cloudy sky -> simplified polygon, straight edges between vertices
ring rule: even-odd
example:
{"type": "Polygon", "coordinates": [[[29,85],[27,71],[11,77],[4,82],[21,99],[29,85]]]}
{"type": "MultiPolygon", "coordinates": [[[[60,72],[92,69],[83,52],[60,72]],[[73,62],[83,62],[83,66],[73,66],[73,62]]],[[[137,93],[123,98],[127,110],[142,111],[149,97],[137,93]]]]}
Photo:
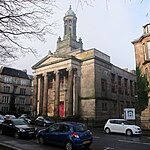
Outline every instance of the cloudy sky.
{"type": "Polygon", "coordinates": [[[134,48],[131,42],[135,39],[139,38],[142,34],[143,30],[142,26],[150,22],[150,13],[147,17],[147,15],[150,11],[150,1],[145,0],[141,3],[139,3],[143,0],[107,0],[107,4],[105,0],[87,0],[90,2],[91,6],[84,4],[82,6],[77,4],[77,0],[57,0],[56,2],[57,8],[54,9],[54,14],[52,18],[49,18],[50,23],[55,21],[58,24],[53,30],[54,35],[46,35],[46,42],[41,44],[38,40],[30,43],[37,51],[40,57],[36,58],[31,54],[19,59],[10,66],[21,70],[23,69],[27,69],[29,75],[33,73],[31,67],[41,59],[47,55],[50,49],[53,53],[56,49],[56,42],[59,36],[63,37],[63,18],[66,12],[69,8],[70,3],[72,6],[72,10],[75,12],[78,19],[77,22],[77,38],[81,37],[83,42],[83,46],[85,50],[91,48],[95,48],[109,55],[111,59],[111,63],[121,68],[135,69],[135,63],[134,48]]]}

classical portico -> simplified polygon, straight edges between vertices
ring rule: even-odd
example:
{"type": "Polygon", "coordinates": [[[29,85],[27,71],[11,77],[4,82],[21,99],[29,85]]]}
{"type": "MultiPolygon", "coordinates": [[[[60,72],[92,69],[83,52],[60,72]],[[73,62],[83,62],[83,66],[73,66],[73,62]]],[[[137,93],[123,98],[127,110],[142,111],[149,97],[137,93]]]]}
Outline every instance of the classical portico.
{"type": "Polygon", "coordinates": [[[35,76],[34,93],[34,101],[35,99],[34,106],[34,113],[37,114],[47,116],[54,116],[59,117],[57,116],[63,117],[77,115],[79,110],[78,105],[79,89],[79,85],[77,85],[77,81],[78,83],[80,82],[80,78],[78,76],[78,72],[77,68],[75,68],[69,67],[71,68],[66,68],[58,70],[50,71],[47,70],[46,72],[40,73],[35,76]]]}

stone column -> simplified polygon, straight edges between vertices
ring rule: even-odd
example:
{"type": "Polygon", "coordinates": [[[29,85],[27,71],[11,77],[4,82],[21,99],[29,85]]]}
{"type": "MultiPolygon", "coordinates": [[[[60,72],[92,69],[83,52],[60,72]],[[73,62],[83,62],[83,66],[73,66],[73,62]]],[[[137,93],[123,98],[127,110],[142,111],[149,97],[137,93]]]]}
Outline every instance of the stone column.
{"type": "Polygon", "coordinates": [[[47,110],[48,96],[48,77],[47,73],[43,75],[44,77],[44,86],[43,99],[43,109],[42,114],[43,116],[47,116],[47,110]]]}
{"type": "Polygon", "coordinates": [[[40,87],[39,92],[40,92],[39,95],[39,115],[42,115],[43,109],[43,87],[44,79],[42,75],[41,74],[40,81],[40,85],[39,89],[40,87]]]}
{"type": "Polygon", "coordinates": [[[68,72],[68,87],[67,92],[68,90],[67,94],[68,92],[68,108],[67,109],[69,110],[65,110],[68,112],[66,112],[66,116],[72,116],[73,114],[73,82],[74,72],[73,68],[70,68],[68,72]]]}
{"type": "Polygon", "coordinates": [[[33,89],[34,87],[33,91],[34,89],[33,98],[33,103],[32,101],[33,107],[33,116],[36,116],[37,114],[37,98],[38,94],[37,96],[38,92],[38,76],[34,76],[34,85],[33,89]]]}
{"type": "Polygon", "coordinates": [[[60,89],[60,76],[59,71],[56,71],[55,73],[56,77],[56,81],[55,90],[55,97],[54,110],[54,116],[57,116],[55,117],[59,116],[59,103],[60,89]]]}
{"type": "Polygon", "coordinates": [[[67,85],[66,81],[67,77],[65,75],[64,78],[64,89],[63,87],[64,93],[64,117],[66,117],[66,110],[65,112],[66,108],[66,102],[67,98],[66,100],[67,96],[67,88],[66,90],[67,86],[65,85],[67,85]]]}
{"type": "Polygon", "coordinates": [[[79,110],[78,106],[79,108],[78,96],[79,98],[79,89],[80,89],[78,81],[78,77],[77,70],[75,70],[74,72],[74,76],[73,83],[74,81],[73,88],[73,115],[78,115],[79,110]]]}

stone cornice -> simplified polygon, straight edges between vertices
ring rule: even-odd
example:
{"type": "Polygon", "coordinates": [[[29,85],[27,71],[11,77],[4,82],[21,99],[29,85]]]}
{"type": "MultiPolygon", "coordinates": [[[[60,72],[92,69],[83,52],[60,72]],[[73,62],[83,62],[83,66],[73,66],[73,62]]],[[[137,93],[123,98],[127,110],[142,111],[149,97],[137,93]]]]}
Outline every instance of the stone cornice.
{"type": "Polygon", "coordinates": [[[150,33],[146,33],[148,34],[144,34],[139,38],[131,42],[133,44],[140,42],[146,37],[149,37],[150,35],[150,33]]]}

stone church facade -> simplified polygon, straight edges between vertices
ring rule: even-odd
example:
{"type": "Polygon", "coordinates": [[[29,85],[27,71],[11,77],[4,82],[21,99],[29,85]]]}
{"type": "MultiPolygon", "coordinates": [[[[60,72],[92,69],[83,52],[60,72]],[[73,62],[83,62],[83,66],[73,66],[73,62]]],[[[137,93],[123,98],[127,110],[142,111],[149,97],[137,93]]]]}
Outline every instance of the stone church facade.
{"type": "Polygon", "coordinates": [[[105,120],[108,118],[118,117],[122,117],[123,109],[127,107],[129,108],[134,107],[135,103],[135,93],[136,79],[135,72],[122,69],[114,65],[110,61],[110,56],[98,50],[94,49],[84,50],[83,47],[82,39],[77,40],[76,31],[76,26],[77,18],[75,14],[70,7],[63,18],[64,22],[64,34],[63,39],[58,38],[56,51],[53,53],[49,52],[48,55],[41,60],[32,67],[34,71],[34,100],[33,111],[35,115],[43,115],[59,117],[78,116],[85,118],[89,118],[99,120],[105,120]]]}

